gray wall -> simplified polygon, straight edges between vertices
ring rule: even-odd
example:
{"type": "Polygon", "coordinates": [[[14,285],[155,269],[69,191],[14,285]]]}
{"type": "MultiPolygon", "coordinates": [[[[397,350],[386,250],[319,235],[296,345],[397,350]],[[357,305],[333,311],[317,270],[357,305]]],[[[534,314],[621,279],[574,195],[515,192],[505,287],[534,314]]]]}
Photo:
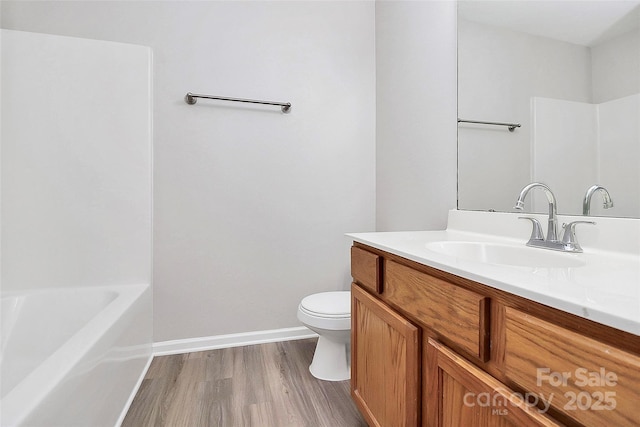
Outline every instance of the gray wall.
{"type": "Polygon", "coordinates": [[[160,341],[299,326],[295,316],[298,301],[309,293],[347,288],[349,281],[349,240],[342,235],[347,232],[444,228],[448,209],[456,207],[456,131],[455,2],[56,2],[3,2],[2,27],[148,45],[154,53],[154,341],[160,341]],[[282,115],[278,109],[242,106],[203,101],[192,107],[181,101],[187,91],[293,102],[292,114],[282,115]]]}
{"type": "Polygon", "coordinates": [[[377,151],[376,162],[377,186],[376,221],[378,231],[440,229],[446,226],[447,211],[456,207],[456,3],[448,1],[377,1],[376,6],[376,147],[377,151]]]}

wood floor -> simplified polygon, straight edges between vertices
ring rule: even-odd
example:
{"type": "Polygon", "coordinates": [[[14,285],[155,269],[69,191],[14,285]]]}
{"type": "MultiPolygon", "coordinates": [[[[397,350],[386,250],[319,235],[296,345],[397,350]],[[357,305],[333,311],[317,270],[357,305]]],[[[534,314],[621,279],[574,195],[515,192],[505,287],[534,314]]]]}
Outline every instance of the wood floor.
{"type": "Polygon", "coordinates": [[[300,340],[156,357],[154,358],[122,425],[124,427],[237,427],[251,426],[260,427],[303,426],[314,427],[354,427],[367,426],[350,398],[349,381],[337,382],[320,381],[311,376],[308,370],[315,347],[316,339],[300,340]]]}

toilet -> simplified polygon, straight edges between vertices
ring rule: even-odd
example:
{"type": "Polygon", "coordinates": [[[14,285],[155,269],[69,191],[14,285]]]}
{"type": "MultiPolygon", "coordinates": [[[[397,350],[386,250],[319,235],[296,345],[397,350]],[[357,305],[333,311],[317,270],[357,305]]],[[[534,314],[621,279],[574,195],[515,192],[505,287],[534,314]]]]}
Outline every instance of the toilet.
{"type": "Polygon", "coordinates": [[[341,381],[350,379],[350,348],[351,308],[350,291],[336,291],[313,294],[303,298],[299,305],[297,317],[306,327],[317,333],[319,337],[312,362],[309,368],[310,373],[318,379],[330,381],[341,381]]]}

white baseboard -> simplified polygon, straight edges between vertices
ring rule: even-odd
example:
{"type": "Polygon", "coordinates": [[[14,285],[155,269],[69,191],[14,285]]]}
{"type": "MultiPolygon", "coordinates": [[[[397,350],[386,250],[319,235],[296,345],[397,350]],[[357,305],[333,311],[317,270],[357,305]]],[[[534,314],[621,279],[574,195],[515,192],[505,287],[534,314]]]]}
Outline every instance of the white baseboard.
{"type": "Polygon", "coordinates": [[[250,345],[257,344],[301,339],[317,337],[318,335],[304,326],[288,328],[223,335],[157,342],[153,344],[153,356],[159,356],[184,353],[250,345]]]}

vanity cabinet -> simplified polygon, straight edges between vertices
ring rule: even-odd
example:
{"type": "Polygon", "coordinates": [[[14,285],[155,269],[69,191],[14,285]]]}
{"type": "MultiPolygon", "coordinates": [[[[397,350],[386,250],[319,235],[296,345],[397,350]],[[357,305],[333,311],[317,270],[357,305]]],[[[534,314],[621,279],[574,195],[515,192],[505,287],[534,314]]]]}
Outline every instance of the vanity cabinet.
{"type": "Polygon", "coordinates": [[[352,397],[371,426],[569,426],[640,426],[640,337],[566,313],[479,283],[450,274],[356,242],[352,250],[352,397]]]}
{"type": "Polygon", "coordinates": [[[419,385],[420,371],[420,331],[415,325],[355,284],[352,287],[352,335],[351,388],[353,397],[370,426],[416,426],[418,422],[420,389],[419,385]]]}

